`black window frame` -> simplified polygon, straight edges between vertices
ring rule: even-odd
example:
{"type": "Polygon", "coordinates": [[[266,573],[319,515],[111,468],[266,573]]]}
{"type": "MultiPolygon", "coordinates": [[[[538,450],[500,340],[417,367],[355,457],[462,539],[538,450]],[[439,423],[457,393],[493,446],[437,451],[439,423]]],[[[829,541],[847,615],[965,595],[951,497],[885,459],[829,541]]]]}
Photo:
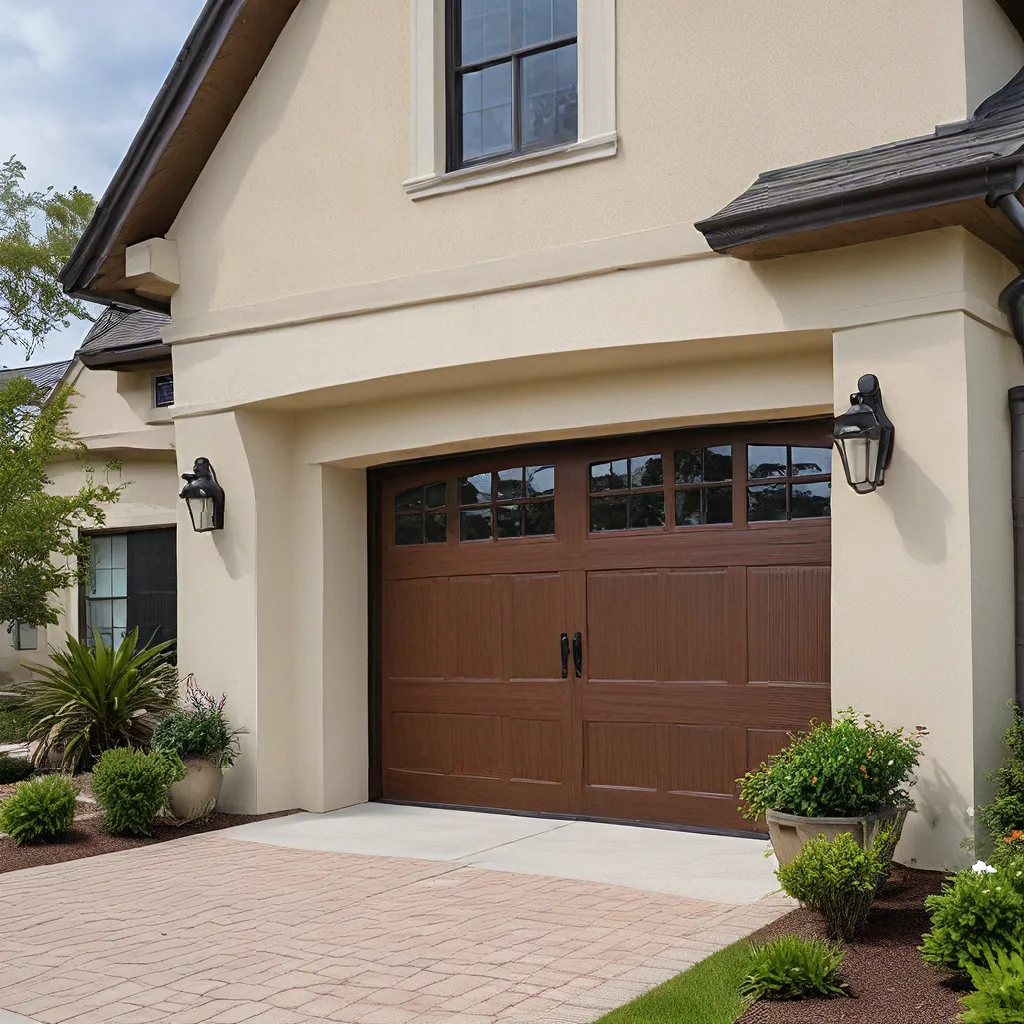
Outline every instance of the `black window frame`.
{"type": "MultiPolygon", "coordinates": [[[[578,123],[576,132],[547,138],[524,146],[522,142],[521,78],[521,63],[524,58],[575,44],[578,52],[578,21],[576,32],[537,44],[518,48],[468,64],[461,64],[462,44],[462,0],[446,0],[445,60],[446,64],[446,170],[450,172],[508,160],[561,147],[579,141],[578,123]],[[467,160],[462,159],[462,80],[464,75],[508,62],[512,63],[512,148],[501,153],[485,155],[467,160]]],[[[578,100],[579,80],[577,70],[577,104],[578,100]]]]}
{"type": "Polygon", "coordinates": [[[155,408],[168,408],[174,405],[174,394],[173,371],[166,371],[166,372],[154,374],[152,379],[153,393],[153,404],[155,408]],[[160,393],[161,381],[165,384],[169,383],[171,391],[171,396],[170,401],[160,401],[160,393]]]}

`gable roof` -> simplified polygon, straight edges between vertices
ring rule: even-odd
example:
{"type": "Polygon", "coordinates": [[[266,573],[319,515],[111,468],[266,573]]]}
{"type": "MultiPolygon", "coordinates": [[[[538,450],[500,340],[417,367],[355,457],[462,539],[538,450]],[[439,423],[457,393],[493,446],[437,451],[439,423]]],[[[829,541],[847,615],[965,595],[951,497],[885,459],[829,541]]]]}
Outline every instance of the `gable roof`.
{"type": "Polygon", "coordinates": [[[130,309],[112,306],[105,311],[92,327],[76,353],[76,358],[89,368],[114,367],[137,363],[171,359],[170,350],[161,337],[161,330],[170,320],[165,314],[143,309],[130,309]]]}
{"type": "Polygon", "coordinates": [[[46,390],[48,397],[63,380],[74,360],[67,360],[16,368],[0,368],[0,389],[11,380],[17,378],[28,378],[38,387],[46,390]]]}
{"type": "Polygon", "coordinates": [[[68,294],[93,301],[124,304],[166,313],[169,303],[135,295],[125,277],[124,255],[126,247],[166,233],[300,0],[208,0],[88,226],[61,275],[61,283],[68,294]]]}
{"type": "Polygon", "coordinates": [[[982,103],[968,120],[937,127],[933,134],[762,173],[754,185],[713,216],[697,224],[713,249],[745,258],[760,258],[812,251],[956,224],[967,228],[1015,261],[1024,260],[1024,243],[1000,212],[985,202],[987,197],[1016,193],[1024,184],[1024,67],[1012,80],[982,103]]]}

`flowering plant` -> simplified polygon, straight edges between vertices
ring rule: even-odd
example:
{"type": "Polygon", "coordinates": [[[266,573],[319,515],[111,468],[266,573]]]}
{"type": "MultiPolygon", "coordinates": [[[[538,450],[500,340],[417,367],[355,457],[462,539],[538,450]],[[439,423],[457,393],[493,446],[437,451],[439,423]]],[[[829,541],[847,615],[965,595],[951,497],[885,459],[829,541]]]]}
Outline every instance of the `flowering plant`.
{"type": "Polygon", "coordinates": [[[1024,871],[1006,865],[995,870],[982,861],[972,868],[959,872],[945,883],[941,893],[926,898],[925,905],[931,916],[931,928],[923,937],[922,953],[925,961],[937,967],[961,974],[967,974],[971,966],[986,966],[986,950],[1001,946],[1007,948],[1014,942],[1024,941],[1024,871]]]}
{"type": "Polygon", "coordinates": [[[233,764],[239,753],[238,737],[247,730],[230,728],[224,713],[226,694],[222,694],[219,699],[199,688],[193,676],[187,678],[184,704],[163,719],[156,728],[153,740],[153,749],[168,754],[175,754],[182,759],[216,759],[223,770],[233,764]]]}
{"type": "Polygon", "coordinates": [[[909,794],[912,772],[919,763],[924,726],[907,733],[904,729],[889,730],[866,714],[858,715],[850,708],[836,714],[832,723],[812,723],[811,731],[794,735],[792,743],[739,781],[743,816],[756,820],[769,809],[807,817],[859,817],[873,814],[888,805],[913,805],[909,794]]]}

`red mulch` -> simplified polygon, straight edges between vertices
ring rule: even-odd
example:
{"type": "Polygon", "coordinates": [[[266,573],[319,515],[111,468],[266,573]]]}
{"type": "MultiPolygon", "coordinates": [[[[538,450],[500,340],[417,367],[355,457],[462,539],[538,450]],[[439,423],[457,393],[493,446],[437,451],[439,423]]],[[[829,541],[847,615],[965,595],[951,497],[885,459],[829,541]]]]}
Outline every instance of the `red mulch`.
{"type": "Polygon", "coordinates": [[[161,843],[189,836],[223,829],[269,818],[278,817],[291,812],[280,812],[275,814],[257,815],[244,815],[217,813],[204,822],[176,825],[155,823],[150,837],[128,838],[111,836],[104,831],[97,814],[77,819],[65,837],[59,841],[48,843],[27,843],[19,847],[9,838],[0,839],[0,873],[44,865],[48,865],[161,843]]]}
{"type": "MultiPolygon", "coordinates": [[[[855,998],[820,999],[797,1002],[757,1002],[737,1024],[946,1024],[957,1021],[963,1009],[958,1000],[959,993],[942,973],[924,963],[917,948],[930,922],[922,904],[925,896],[938,891],[945,875],[896,866],[876,903],[866,929],[856,942],[849,944],[840,974],[855,998]]],[[[785,934],[825,937],[820,915],[800,908],[771,925],[755,937],[759,942],[785,934]]]]}

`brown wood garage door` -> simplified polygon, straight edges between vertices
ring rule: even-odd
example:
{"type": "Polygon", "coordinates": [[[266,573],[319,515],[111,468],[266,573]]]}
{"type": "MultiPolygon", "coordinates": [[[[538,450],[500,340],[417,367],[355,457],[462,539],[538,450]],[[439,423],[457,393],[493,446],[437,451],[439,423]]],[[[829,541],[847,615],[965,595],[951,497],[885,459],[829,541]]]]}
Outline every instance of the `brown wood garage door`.
{"type": "Polygon", "coordinates": [[[830,451],[827,422],[802,422],[598,440],[527,450],[507,450],[381,471],[379,642],[382,795],[391,799],[667,822],[724,829],[748,827],[738,815],[735,779],[784,743],[787,732],[829,714],[830,451]]]}

